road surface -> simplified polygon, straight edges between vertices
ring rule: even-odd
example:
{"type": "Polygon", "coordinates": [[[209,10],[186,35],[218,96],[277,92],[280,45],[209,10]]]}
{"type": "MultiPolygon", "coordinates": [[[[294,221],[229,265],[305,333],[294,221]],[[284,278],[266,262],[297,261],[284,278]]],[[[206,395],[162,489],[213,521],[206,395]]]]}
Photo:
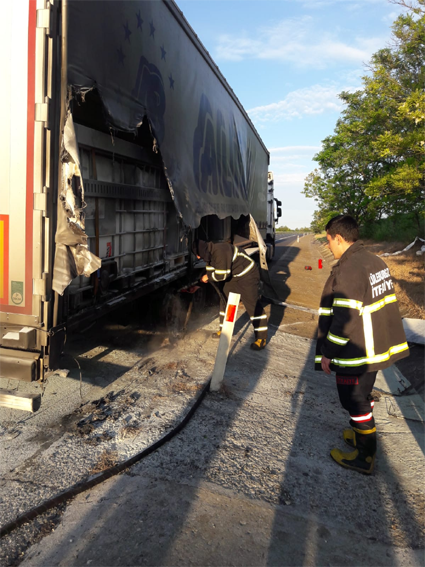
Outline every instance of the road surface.
{"type": "MultiPolygon", "coordinates": [[[[254,337],[247,315],[240,309],[225,375],[224,392],[207,395],[184,430],[138,464],[3,537],[2,563],[34,566],[239,565],[423,565],[424,549],[424,434],[422,418],[411,414],[394,394],[390,375],[378,377],[375,410],[379,439],[376,471],[371,478],[340,468],[328,456],[333,446],[343,447],[342,432],[348,417],[340,407],[333,378],[313,371],[314,335],[318,317],[314,313],[332,258],[309,236],[279,241],[270,274],[284,306],[268,305],[270,332],[268,348],[256,354],[248,348],[254,337]],[[324,269],[318,270],[318,259],[324,260],[324,269]]],[[[206,308],[189,322],[187,334],[168,336],[149,326],[113,323],[87,331],[70,344],[66,361],[76,363],[68,377],[53,376],[47,384],[41,411],[30,416],[11,410],[4,411],[0,442],[2,451],[2,525],[66,488],[138,453],[178,424],[211,376],[217,345],[210,333],[217,328],[216,308],[206,308]]]]}

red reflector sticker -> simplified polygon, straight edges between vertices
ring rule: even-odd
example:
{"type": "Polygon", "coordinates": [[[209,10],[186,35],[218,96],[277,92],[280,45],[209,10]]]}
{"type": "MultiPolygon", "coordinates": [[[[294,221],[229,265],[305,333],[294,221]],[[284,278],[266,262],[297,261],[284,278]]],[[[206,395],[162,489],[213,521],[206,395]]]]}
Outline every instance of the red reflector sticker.
{"type": "Polygon", "coordinates": [[[234,322],[236,309],[236,305],[229,305],[227,310],[226,317],[226,321],[233,322],[234,322]]]}

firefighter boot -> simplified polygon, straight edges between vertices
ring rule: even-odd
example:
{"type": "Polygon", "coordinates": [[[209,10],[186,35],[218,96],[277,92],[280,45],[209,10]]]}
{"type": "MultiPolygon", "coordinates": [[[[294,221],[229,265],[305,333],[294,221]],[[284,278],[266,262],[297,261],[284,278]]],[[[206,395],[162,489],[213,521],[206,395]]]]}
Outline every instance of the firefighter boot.
{"type": "Polygon", "coordinates": [[[343,438],[346,444],[350,447],[354,449],[356,448],[356,435],[352,428],[348,428],[343,430],[343,438]]]}
{"type": "Polygon", "coordinates": [[[261,350],[265,348],[266,344],[266,339],[257,339],[255,342],[250,345],[250,348],[254,350],[261,350]]]}
{"type": "Polygon", "coordinates": [[[220,330],[211,334],[212,338],[217,339],[219,339],[221,335],[221,331],[220,330]]]}
{"type": "Polygon", "coordinates": [[[349,453],[346,453],[336,448],[331,451],[330,455],[337,463],[346,468],[357,471],[361,473],[370,475],[373,471],[375,459],[375,454],[371,455],[357,449],[349,453]]]}

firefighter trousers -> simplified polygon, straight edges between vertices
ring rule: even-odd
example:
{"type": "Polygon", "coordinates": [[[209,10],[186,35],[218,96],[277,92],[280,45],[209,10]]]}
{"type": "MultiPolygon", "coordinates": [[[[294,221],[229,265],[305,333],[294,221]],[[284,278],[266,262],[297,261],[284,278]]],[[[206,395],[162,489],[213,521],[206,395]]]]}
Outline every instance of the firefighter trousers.
{"type": "Polygon", "coordinates": [[[376,379],[377,371],[356,376],[337,373],[336,378],[338,392],[340,401],[343,408],[349,412],[350,418],[350,424],[356,435],[356,447],[362,453],[367,456],[373,456],[376,452],[376,429],[373,414],[374,401],[371,393],[376,379]]]}
{"type": "Polygon", "coordinates": [[[259,298],[259,276],[258,269],[255,267],[245,275],[240,278],[234,277],[224,283],[223,292],[224,297],[220,299],[220,330],[225,316],[226,303],[229,293],[231,292],[240,294],[242,301],[249,316],[254,329],[255,339],[267,339],[267,317],[261,304],[259,298]]]}

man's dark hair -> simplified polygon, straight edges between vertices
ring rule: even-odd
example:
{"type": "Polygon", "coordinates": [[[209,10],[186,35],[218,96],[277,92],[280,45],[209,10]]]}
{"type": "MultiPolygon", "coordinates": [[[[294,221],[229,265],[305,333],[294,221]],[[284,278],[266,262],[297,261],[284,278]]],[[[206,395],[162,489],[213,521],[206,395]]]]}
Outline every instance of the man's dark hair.
{"type": "Polygon", "coordinates": [[[359,230],[358,225],[355,219],[351,216],[347,214],[343,214],[337,216],[333,218],[328,222],[326,226],[326,230],[330,235],[333,239],[338,233],[346,242],[353,243],[357,241],[359,237],[359,230]]]}

